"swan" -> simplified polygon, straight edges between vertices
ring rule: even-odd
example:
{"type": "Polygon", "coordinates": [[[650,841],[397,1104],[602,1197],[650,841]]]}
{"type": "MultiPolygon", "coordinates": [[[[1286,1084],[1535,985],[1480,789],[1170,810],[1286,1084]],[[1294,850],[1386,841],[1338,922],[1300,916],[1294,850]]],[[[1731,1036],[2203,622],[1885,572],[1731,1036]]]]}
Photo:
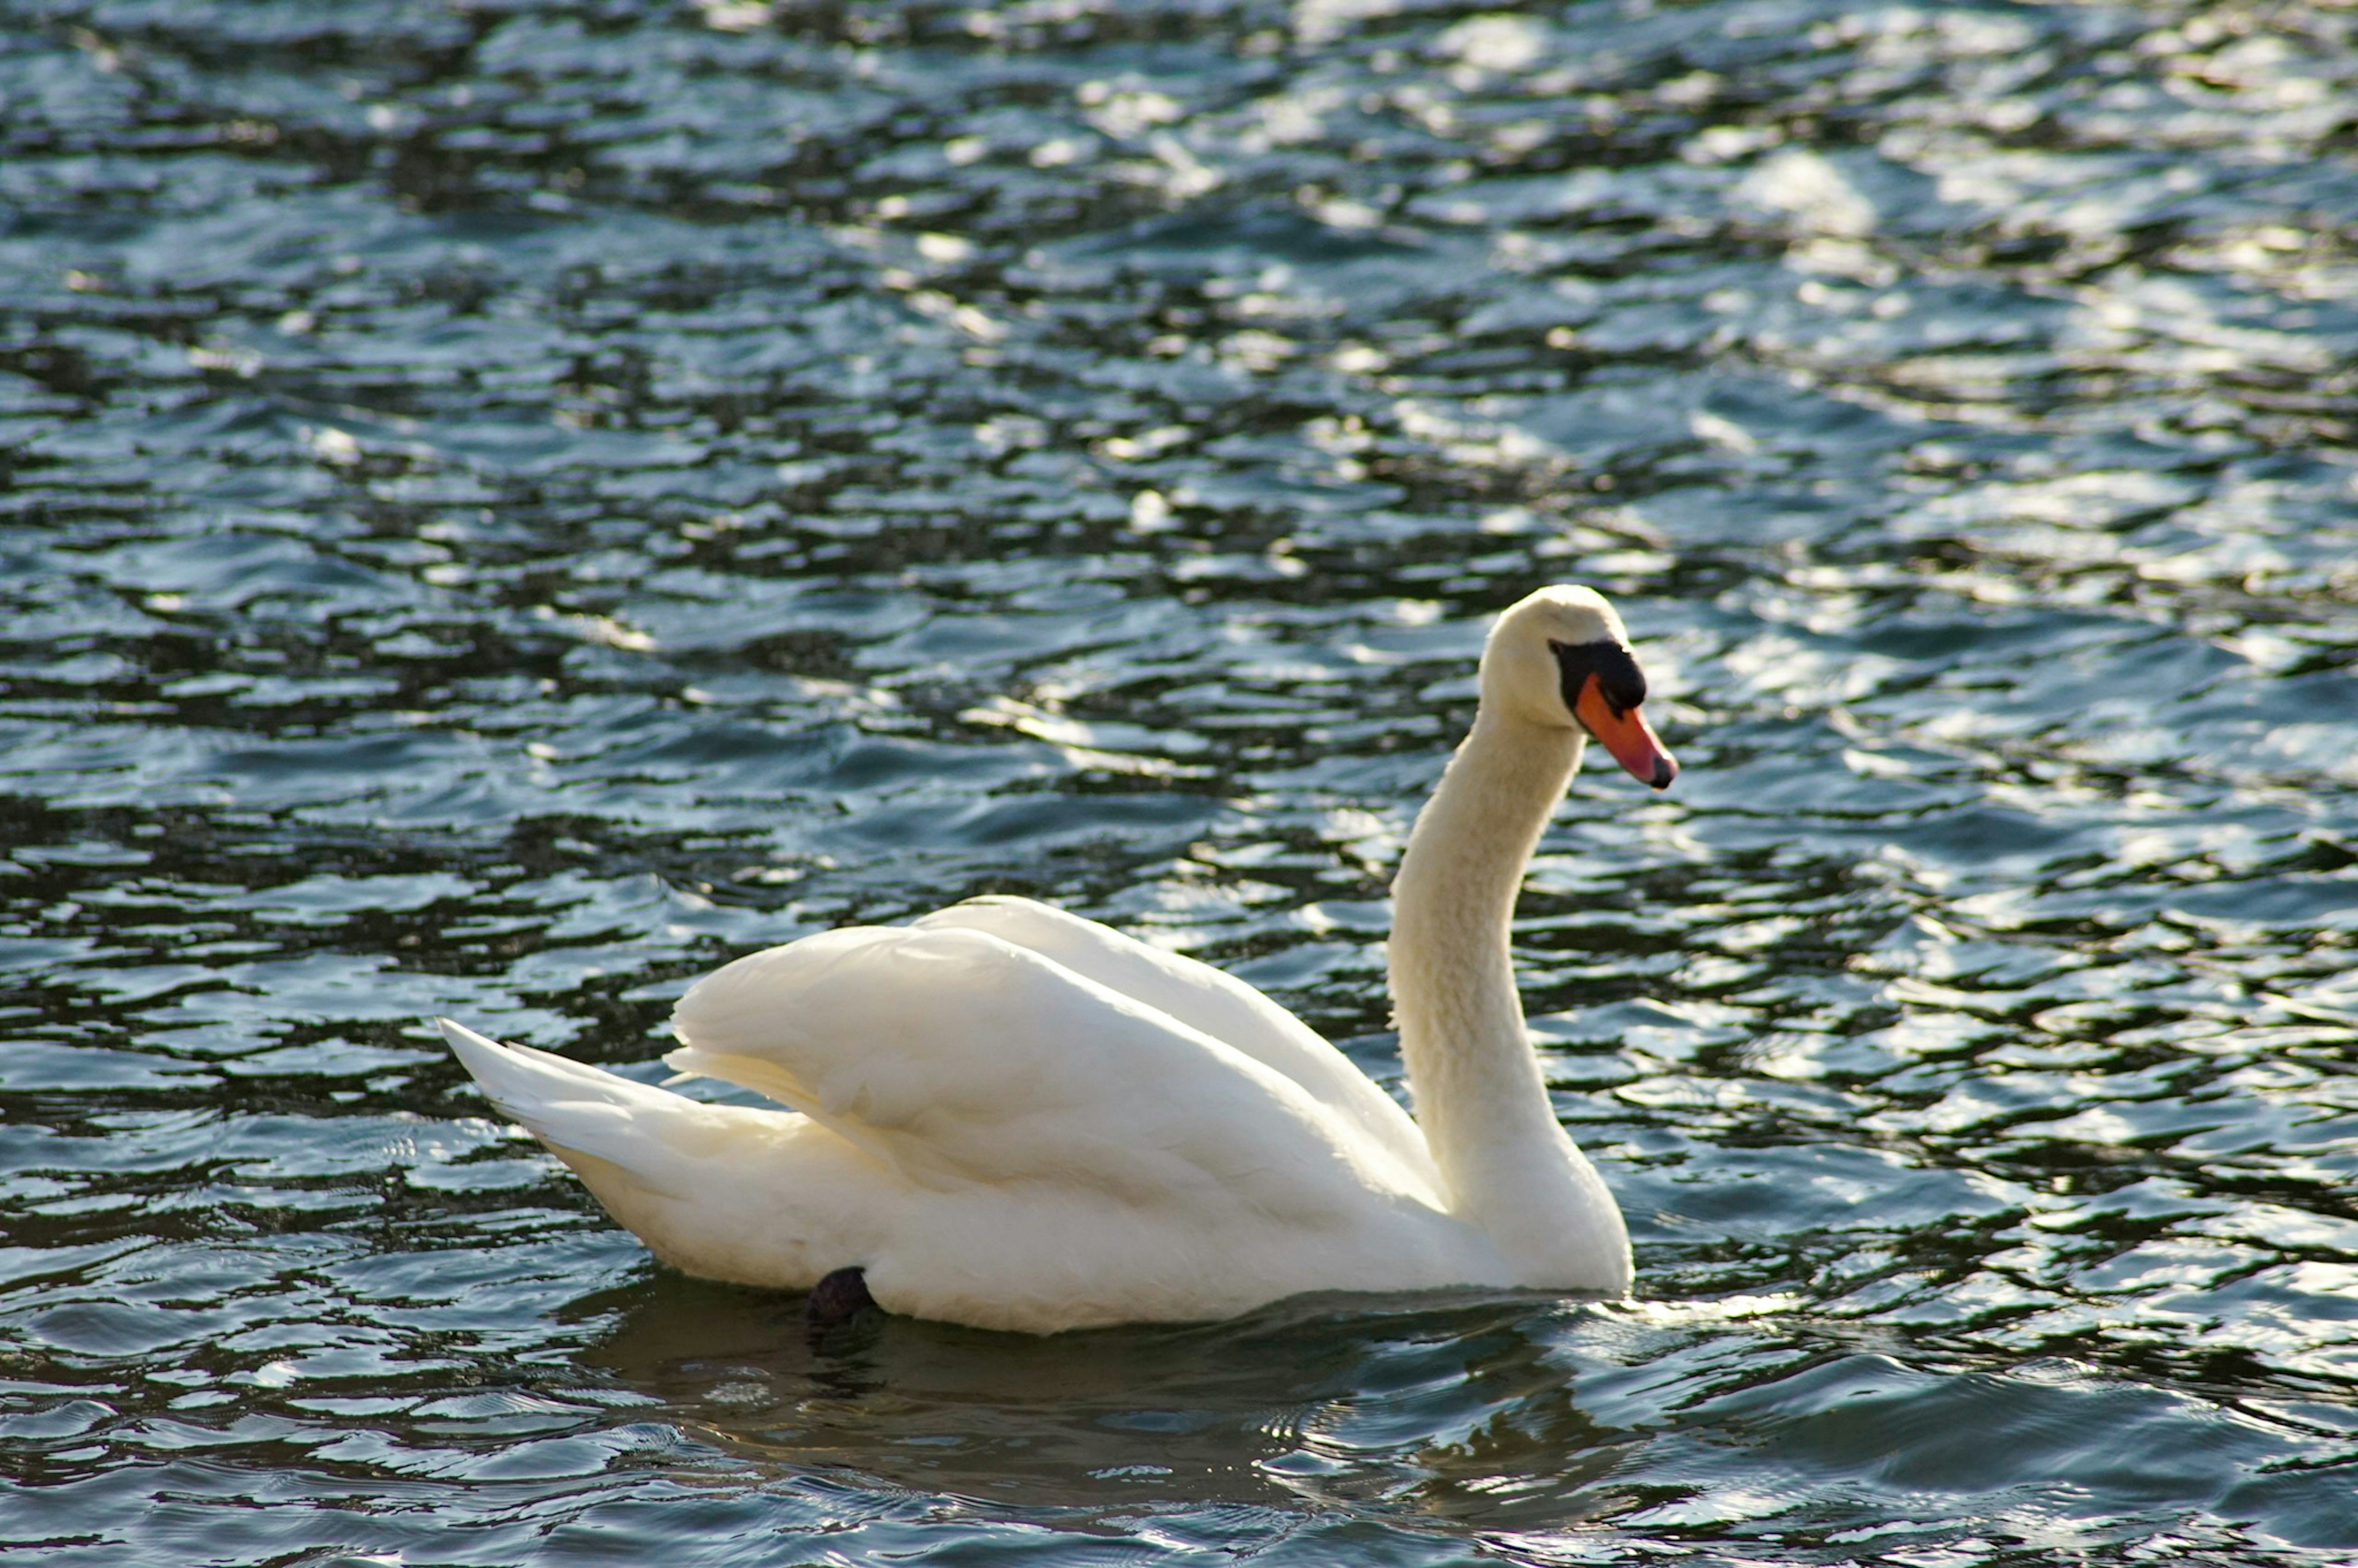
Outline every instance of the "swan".
{"type": "Polygon", "coordinates": [[[1498,615],[1480,656],[1476,718],[1414,824],[1397,877],[1388,968],[1414,1119],[1328,1043],[1255,989],[1215,968],[1027,898],[975,898],[897,927],[838,928],[737,959],[694,984],[676,1006],[671,1067],[758,1091],[785,1110],[709,1104],[436,1021],[492,1107],[538,1137],[655,1256],[692,1275],[759,1286],[817,1290],[811,1301],[1042,1334],[1118,1323],[1220,1319],[1298,1292],[1499,1285],[1622,1295],[1633,1282],[1630,1247],[1616,1200],[1553,1115],[1513,979],[1509,928],[1524,869],[1593,736],[1641,783],[1666,788],[1678,768],[1639,711],[1646,686],[1617,611],[1592,589],[1559,585],[1531,594],[1498,615]]]}

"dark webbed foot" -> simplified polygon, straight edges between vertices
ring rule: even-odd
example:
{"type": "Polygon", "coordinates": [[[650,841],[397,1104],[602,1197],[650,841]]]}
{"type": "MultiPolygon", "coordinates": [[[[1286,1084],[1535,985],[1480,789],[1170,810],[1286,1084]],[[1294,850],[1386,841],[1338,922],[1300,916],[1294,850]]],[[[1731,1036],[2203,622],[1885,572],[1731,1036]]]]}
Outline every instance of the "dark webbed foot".
{"type": "Polygon", "coordinates": [[[864,1310],[876,1305],[864,1282],[864,1270],[849,1266],[826,1274],[812,1289],[805,1308],[805,1325],[815,1332],[823,1332],[846,1323],[864,1310]]]}

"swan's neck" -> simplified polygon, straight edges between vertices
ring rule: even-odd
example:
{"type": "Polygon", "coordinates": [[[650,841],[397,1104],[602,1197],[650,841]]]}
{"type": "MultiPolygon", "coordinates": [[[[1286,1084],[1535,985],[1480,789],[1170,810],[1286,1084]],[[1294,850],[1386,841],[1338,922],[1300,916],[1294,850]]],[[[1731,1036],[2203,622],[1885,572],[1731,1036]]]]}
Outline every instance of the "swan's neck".
{"type": "Polygon", "coordinates": [[[1458,1215],[1487,1231],[1526,1283],[1623,1290],[1630,1280],[1626,1232],[1610,1194],[1557,1122],[1526,1029],[1512,966],[1509,928],[1522,876],[1553,808],[1579,764],[1584,741],[1577,732],[1484,710],[1417,820],[1394,885],[1395,917],[1388,957],[1402,1053],[1419,1121],[1458,1215]]]}

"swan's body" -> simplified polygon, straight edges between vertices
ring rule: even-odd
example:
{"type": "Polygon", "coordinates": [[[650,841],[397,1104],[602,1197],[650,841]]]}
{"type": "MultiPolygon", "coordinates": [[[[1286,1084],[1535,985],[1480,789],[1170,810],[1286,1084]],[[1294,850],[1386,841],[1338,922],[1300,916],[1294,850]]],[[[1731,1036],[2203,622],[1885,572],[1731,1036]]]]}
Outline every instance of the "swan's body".
{"type": "Polygon", "coordinates": [[[446,1037],[493,1104],[545,1141],[655,1254],[693,1275],[801,1289],[840,1269],[860,1268],[875,1302],[893,1312],[1039,1333],[1126,1321],[1212,1319],[1305,1291],[1513,1285],[1622,1293],[1632,1281],[1626,1229],[1609,1192],[1553,1117],[1514,988],[1508,929],[1523,868],[1580,759],[1585,728],[1658,788],[1675,771],[1634,711],[1643,689],[1611,609],[1585,589],[1536,593],[1500,617],[1485,654],[1477,720],[1418,820],[1398,878],[1390,965],[1404,1059],[1419,1111],[1414,1120],[1330,1044],[1251,987],[1208,967],[1027,899],[977,899],[900,927],[837,929],[736,960],[692,987],[676,1010],[674,1067],[756,1089],[791,1110],[712,1106],[443,1022],[446,1037]]]}

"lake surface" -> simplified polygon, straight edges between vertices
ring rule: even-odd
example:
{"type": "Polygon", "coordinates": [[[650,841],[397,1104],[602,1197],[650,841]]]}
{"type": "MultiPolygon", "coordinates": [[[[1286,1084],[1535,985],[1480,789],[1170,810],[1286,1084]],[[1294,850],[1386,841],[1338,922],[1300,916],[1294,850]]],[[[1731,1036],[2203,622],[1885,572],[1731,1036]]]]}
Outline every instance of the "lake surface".
{"type": "Polygon", "coordinates": [[[5,0],[0,40],[0,1552],[27,1565],[1892,1563],[2346,1563],[2358,1525],[2358,14],[2317,5],[1582,4],[1506,15],[1407,0],[1025,0],[957,6],[5,0]],[[1289,1302],[1240,1322],[1030,1339],[891,1320],[806,1343],[796,1302],[668,1273],[478,1096],[423,1022],[435,1012],[651,1079],[687,980],[754,946],[997,890],[1044,896],[1249,977],[1395,1083],[1380,954],[1403,831],[1467,719],[1484,618],[1558,579],[1617,596],[1686,773],[1665,796],[1592,768],[1542,846],[1517,926],[1525,997],[1560,1109],[1630,1217],[1641,1285],[1627,1303],[1496,1294],[1289,1302]]]}

